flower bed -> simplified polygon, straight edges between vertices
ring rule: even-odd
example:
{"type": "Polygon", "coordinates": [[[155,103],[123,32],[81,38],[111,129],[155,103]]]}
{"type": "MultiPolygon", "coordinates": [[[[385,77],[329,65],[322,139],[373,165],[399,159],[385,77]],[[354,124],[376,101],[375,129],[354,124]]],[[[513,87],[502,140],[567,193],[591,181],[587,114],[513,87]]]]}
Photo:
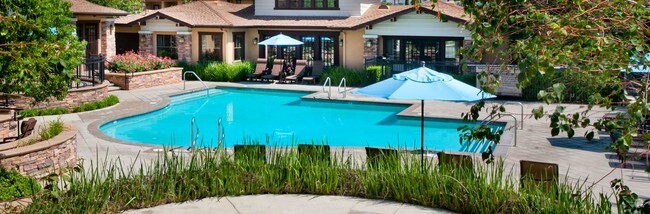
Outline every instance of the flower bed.
{"type": "Polygon", "coordinates": [[[177,83],[181,82],[182,78],[182,68],[172,67],[175,63],[175,61],[167,57],[158,57],[148,54],[142,55],[131,52],[129,52],[122,55],[118,55],[112,58],[111,62],[109,62],[107,68],[113,72],[105,75],[107,80],[121,88],[127,90],[152,87],[162,85],[177,83]]]}

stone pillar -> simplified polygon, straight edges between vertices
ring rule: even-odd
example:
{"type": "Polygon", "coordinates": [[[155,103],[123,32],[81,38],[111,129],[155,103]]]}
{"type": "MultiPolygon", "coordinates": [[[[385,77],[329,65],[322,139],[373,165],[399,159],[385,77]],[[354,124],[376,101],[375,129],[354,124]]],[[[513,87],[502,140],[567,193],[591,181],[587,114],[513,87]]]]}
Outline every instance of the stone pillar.
{"type": "Polygon", "coordinates": [[[101,45],[101,53],[105,56],[107,60],[110,60],[112,57],[116,55],[116,47],[115,32],[114,19],[102,19],[100,25],[101,37],[100,41],[101,45]]]}
{"type": "Polygon", "coordinates": [[[153,39],[153,35],[151,31],[139,31],[139,53],[144,54],[150,54],[155,55],[153,45],[154,47],[153,39]]]}
{"type": "Polygon", "coordinates": [[[177,46],[178,60],[180,61],[184,61],[188,62],[192,61],[191,50],[191,32],[177,32],[176,36],[177,46]]]}
{"type": "Polygon", "coordinates": [[[368,59],[369,58],[376,58],[378,55],[378,36],[376,35],[365,35],[363,36],[364,40],[364,45],[363,43],[364,49],[364,58],[368,59]]]}

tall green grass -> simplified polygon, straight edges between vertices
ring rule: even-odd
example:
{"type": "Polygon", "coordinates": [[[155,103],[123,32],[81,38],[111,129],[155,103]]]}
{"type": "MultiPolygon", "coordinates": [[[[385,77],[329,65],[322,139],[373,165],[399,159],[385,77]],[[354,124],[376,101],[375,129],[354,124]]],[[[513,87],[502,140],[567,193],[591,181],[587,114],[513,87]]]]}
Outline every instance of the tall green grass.
{"type": "Polygon", "coordinates": [[[336,66],[330,67],[325,70],[321,78],[321,85],[329,77],[333,84],[337,84],[343,79],[341,78],[346,78],[347,86],[357,87],[361,87],[369,85],[377,82],[381,80],[381,68],[375,67],[370,67],[366,70],[360,69],[352,69],[336,66]]]}
{"type": "MultiPolygon", "coordinates": [[[[193,71],[204,81],[231,82],[237,82],[245,80],[253,71],[253,64],[247,61],[228,64],[223,62],[207,62],[195,63],[179,62],[177,66],[183,67],[185,71],[193,71]]],[[[187,76],[188,79],[192,79],[193,77],[187,76]]]]}
{"type": "Polygon", "coordinates": [[[118,212],[122,210],[142,208],[209,197],[257,194],[298,194],[339,195],[388,200],[439,208],[465,213],[611,213],[611,207],[607,199],[598,199],[589,193],[581,194],[581,184],[559,183],[555,191],[547,191],[530,186],[526,188],[520,188],[517,179],[511,177],[503,165],[498,164],[487,167],[479,164],[472,170],[460,170],[455,167],[434,166],[428,162],[422,167],[419,159],[412,156],[401,157],[401,165],[380,165],[370,167],[338,152],[330,163],[318,159],[300,158],[293,149],[273,149],[267,162],[239,157],[236,161],[222,150],[204,150],[187,157],[164,154],[150,164],[123,166],[119,160],[98,164],[92,163],[90,169],[78,171],[72,174],[66,184],[69,189],[66,193],[46,192],[35,197],[33,203],[25,209],[23,213],[97,213],[118,212]]]}

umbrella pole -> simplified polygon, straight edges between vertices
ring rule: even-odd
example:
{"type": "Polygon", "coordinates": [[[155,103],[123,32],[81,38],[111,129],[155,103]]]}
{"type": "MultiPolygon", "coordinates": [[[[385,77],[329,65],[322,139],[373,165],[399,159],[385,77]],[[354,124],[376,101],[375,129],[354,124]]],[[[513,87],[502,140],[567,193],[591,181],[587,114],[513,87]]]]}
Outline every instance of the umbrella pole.
{"type": "Polygon", "coordinates": [[[421,161],[423,172],[425,167],[424,164],[424,100],[421,100],[421,161]]]}

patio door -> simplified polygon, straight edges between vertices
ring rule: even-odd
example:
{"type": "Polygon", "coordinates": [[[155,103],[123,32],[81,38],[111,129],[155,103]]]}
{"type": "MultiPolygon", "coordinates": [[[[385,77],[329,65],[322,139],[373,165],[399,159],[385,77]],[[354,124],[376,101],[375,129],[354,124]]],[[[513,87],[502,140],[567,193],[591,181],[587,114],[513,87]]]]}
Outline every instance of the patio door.
{"type": "Polygon", "coordinates": [[[99,54],[99,36],[98,23],[94,22],[85,23],[77,23],[77,34],[78,38],[82,41],[86,41],[87,43],[85,50],[86,54],[86,58],[99,54]]]}

